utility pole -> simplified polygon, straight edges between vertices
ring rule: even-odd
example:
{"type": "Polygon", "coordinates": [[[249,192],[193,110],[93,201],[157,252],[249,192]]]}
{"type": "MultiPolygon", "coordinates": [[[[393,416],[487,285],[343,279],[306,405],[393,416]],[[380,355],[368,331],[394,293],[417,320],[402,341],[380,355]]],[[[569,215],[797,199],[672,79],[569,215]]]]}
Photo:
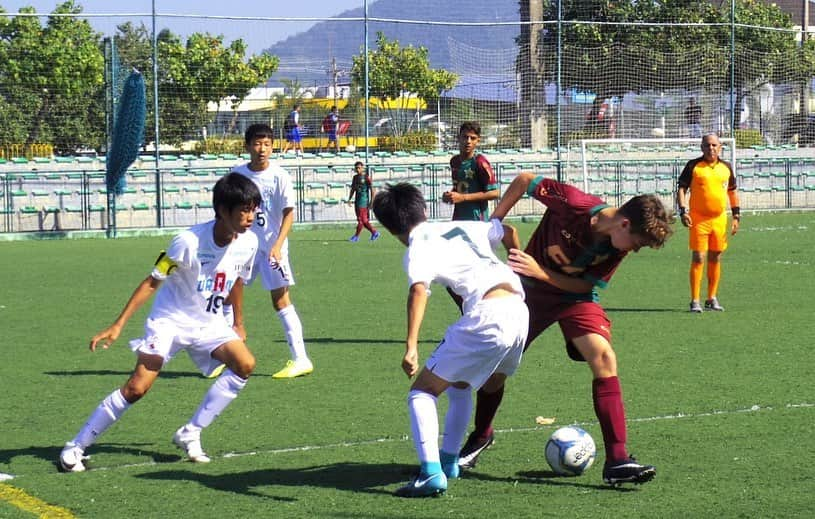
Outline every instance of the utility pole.
{"type": "Polygon", "coordinates": [[[331,66],[331,74],[332,86],[334,102],[334,106],[337,106],[338,98],[338,80],[340,72],[338,70],[335,57],[333,56],[331,66]]]}

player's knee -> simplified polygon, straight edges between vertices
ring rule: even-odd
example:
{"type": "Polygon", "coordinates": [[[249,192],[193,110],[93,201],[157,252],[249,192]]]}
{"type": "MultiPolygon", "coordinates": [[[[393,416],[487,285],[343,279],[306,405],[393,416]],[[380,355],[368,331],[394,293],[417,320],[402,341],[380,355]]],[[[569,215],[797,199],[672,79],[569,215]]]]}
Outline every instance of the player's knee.
{"type": "Polygon", "coordinates": [[[603,377],[616,376],[617,372],[617,365],[616,354],[610,346],[609,347],[600,349],[591,359],[588,359],[594,374],[599,377],[603,377]]]}
{"type": "Polygon", "coordinates": [[[235,366],[231,368],[234,373],[243,379],[247,379],[254,372],[256,365],[256,358],[250,354],[243,357],[235,362],[235,366]]]}
{"type": "Polygon", "coordinates": [[[144,384],[131,380],[122,387],[121,391],[122,395],[127,402],[132,404],[138,401],[146,395],[152,385],[148,384],[144,384]]]}

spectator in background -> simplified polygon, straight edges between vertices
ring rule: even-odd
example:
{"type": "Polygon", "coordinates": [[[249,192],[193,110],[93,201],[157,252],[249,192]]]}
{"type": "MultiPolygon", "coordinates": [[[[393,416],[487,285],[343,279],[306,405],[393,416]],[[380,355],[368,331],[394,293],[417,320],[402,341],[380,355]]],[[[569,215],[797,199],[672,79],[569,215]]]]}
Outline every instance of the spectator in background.
{"type": "Polygon", "coordinates": [[[701,106],[697,104],[695,98],[691,96],[689,103],[684,112],[685,118],[688,128],[688,133],[690,138],[700,138],[702,135],[701,121],[702,115],[702,110],[701,106]]]}
{"type": "Polygon", "coordinates": [[[294,107],[285,120],[284,125],[286,144],[282,152],[283,154],[287,153],[292,148],[296,154],[303,154],[303,148],[302,143],[301,126],[299,120],[301,106],[298,102],[294,107]]]}
{"type": "Polygon", "coordinates": [[[328,140],[328,148],[330,151],[332,148],[335,152],[339,152],[338,137],[338,132],[339,118],[337,108],[336,106],[332,106],[329,112],[323,120],[322,127],[323,132],[327,134],[328,140]]]}

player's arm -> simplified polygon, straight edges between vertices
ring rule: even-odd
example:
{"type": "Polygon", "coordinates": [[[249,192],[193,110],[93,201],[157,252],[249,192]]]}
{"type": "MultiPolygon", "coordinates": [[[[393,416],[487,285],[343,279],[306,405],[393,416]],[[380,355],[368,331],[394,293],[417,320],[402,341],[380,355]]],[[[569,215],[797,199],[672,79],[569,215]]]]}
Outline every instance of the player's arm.
{"type": "Polygon", "coordinates": [[[227,299],[228,303],[232,305],[233,319],[233,328],[240,338],[245,342],[247,337],[244,324],[243,304],[244,284],[242,277],[238,277],[234,283],[227,299]]]}
{"type": "Polygon", "coordinates": [[[512,249],[521,249],[520,241],[516,227],[503,223],[502,224],[503,232],[502,243],[508,252],[512,249]]]}
{"type": "Polygon", "coordinates": [[[417,374],[419,369],[418,356],[418,337],[426,307],[427,299],[427,287],[422,281],[414,284],[410,287],[407,302],[407,327],[406,350],[402,362],[402,369],[410,379],[417,374]]]}
{"type": "Polygon", "coordinates": [[[733,236],[737,233],[739,228],[741,215],[740,212],[739,199],[738,194],[736,189],[732,189],[727,191],[728,196],[732,214],[731,233],[733,236]]]}
{"type": "Polygon", "coordinates": [[[685,167],[680,175],[678,182],[676,200],[680,218],[680,220],[684,226],[689,227],[692,223],[689,211],[689,201],[690,183],[692,178],[693,170],[695,166],[695,162],[691,160],[685,167]]]}
{"type": "Polygon", "coordinates": [[[449,192],[449,199],[454,204],[465,202],[477,202],[494,200],[500,197],[500,189],[496,189],[492,190],[473,193],[459,193],[455,191],[449,192]]]}
{"type": "Polygon", "coordinates": [[[584,279],[569,276],[539,264],[532,256],[517,248],[509,250],[508,263],[512,270],[521,275],[547,283],[566,292],[579,293],[587,293],[591,291],[594,284],[584,279]]]}
{"type": "Polygon", "coordinates": [[[356,181],[356,177],[354,177],[351,184],[350,188],[349,195],[347,202],[350,203],[354,197],[356,190],[356,186],[357,182],[356,181]]]}
{"type": "Polygon", "coordinates": [[[527,191],[532,182],[536,177],[533,173],[527,172],[522,172],[514,179],[504,193],[497,205],[490,218],[502,220],[527,191]]]}
{"type": "Polygon", "coordinates": [[[89,346],[91,351],[95,351],[97,346],[101,343],[101,346],[106,349],[118,338],[122,330],[133,314],[141,308],[160,287],[162,280],[156,278],[151,274],[146,277],[137,287],[119,315],[112,325],[96,334],[91,340],[89,346]]]}
{"type": "Polygon", "coordinates": [[[269,260],[276,262],[281,259],[281,249],[292,227],[294,216],[293,207],[287,207],[282,210],[283,217],[277,239],[271,248],[269,255],[269,260]]]}

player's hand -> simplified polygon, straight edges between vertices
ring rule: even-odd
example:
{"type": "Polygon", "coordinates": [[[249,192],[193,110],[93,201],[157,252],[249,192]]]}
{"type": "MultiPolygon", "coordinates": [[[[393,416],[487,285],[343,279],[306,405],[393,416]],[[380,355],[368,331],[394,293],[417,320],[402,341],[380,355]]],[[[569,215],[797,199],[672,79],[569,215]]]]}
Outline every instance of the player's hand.
{"type": "Polygon", "coordinates": [[[692,220],[689,214],[690,213],[686,213],[682,215],[681,214],[680,219],[681,223],[686,227],[690,227],[692,224],[692,220]]]}
{"type": "Polygon", "coordinates": [[[552,247],[548,252],[549,257],[557,264],[561,266],[571,265],[571,259],[558,247],[552,247]]]}
{"type": "Polygon", "coordinates": [[[462,201],[462,195],[455,191],[445,191],[442,195],[442,200],[447,203],[455,204],[462,201]]]}
{"type": "Polygon", "coordinates": [[[276,247],[272,247],[270,251],[268,260],[269,260],[270,265],[275,266],[277,265],[282,257],[281,253],[280,248],[276,247]]]}
{"type": "Polygon", "coordinates": [[[410,379],[417,374],[418,370],[418,353],[414,351],[406,353],[402,361],[402,369],[410,379]]]}
{"type": "Polygon", "coordinates": [[[234,324],[232,327],[233,329],[242,341],[246,342],[247,338],[247,336],[245,328],[243,324],[234,324]]]}
{"type": "Polygon", "coordinates": [[[731,229],[731,235],[735,235],[738,232],[739,228],[740,220],[735,218],[732,220],[731,229]]]}
{"type": "Polygon", "coordinates": [[[113,325],[108,328],[96,334],[91,340],[89,345],[90,351],[95,351],[100,342],[103,349],[108,349],[111,344],[118,338],[121,332],[121,328],[117,325],[113,325]]]}
{"type": "Polygon", "coordinates": [[[519,249],[512,248],[509,252],[508,259],[508,263],[511,269],[518,274],[537,279],[545,279],[545,273],[535,259],[530,255],[519,249]]]}

